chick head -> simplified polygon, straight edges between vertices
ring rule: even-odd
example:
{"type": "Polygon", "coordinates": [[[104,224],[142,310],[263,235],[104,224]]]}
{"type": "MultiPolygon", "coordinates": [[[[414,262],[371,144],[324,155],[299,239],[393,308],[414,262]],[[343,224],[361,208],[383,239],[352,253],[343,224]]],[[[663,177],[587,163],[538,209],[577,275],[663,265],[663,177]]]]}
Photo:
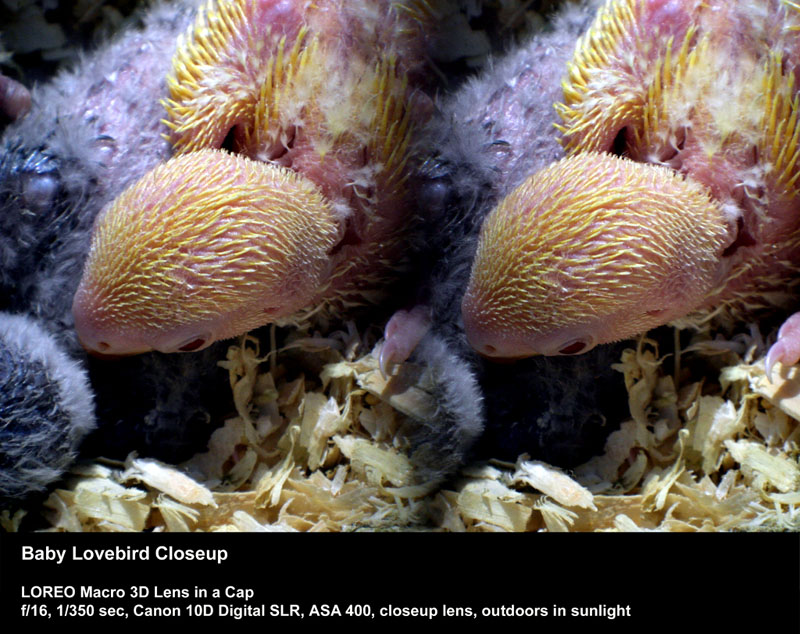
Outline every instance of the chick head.
{"type": "Polygon", "coordinates": [[[314,299],[329,276],[330,252],[339,240],[339,227],[329,203],[314,184],[287,169],[216,150],[198,150],[157,167],[119,196],[97,221],[84,274],[73,304],[77,332],[85,348],[105,354],[133,354],[153,349],[166,352],[195,350],[298,311],[314,299]]]}
{"type": "Polygon", "coordinates": [[[472,346],[485,356],[512,358],[543,354],[548,355],[584,353],[598,344],[620,340],[675,319],[697,307],[718,280],[721,257],[730,236],[722,210],[705,188],[667,168],[641,164],[607,154],[588,152],[563,159],[528,178],[492,211],[483,225],[462,310],[466,334],[472,346]]]}

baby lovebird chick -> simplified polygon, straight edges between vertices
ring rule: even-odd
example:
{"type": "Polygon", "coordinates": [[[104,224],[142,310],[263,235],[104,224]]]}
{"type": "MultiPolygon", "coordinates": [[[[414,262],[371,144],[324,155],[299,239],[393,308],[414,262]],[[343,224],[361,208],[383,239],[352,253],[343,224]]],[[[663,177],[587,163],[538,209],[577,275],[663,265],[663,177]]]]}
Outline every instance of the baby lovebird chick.
{"type": "Polygon", "coordinates": [[[165,103],[175,157],[155,169],[122,194],[98,220],[84,274],[73,305],[78,334],[87,348],[110,354],[136,353],[151,349],[167,352],[196,350],[270,322],[282,320],[322,305],[340,306],[366,300],[403,263],[401,237],[409,221],[411,204],[405,184],[410,170],[409,147],[416,121],[426,116],[426,99],[410,87],[417,84],[424,54],[421,25],[429,14],[426,2],[291,2],[272,0],[221,2],[210,0],[178,47],[165,103]]]}
{"type": "MultiPolygon", "coordinates": [[[[487,356],[578,354],[602,343],[620,340],[692,313],[725,308],[734,316],[790,300],[785,288],[800,266],[799,161],[798,80],[800,13],[797,4],[780,0],[718,1],[611,0],[601,8],[593,25],[578,43],[564,83],[564,103],[559,105],[563,145],[571,156],[527,178],[494,209],[484,225],[462,309],[471,345],[487,356]]],[[[768,370],[776,362],[795,363],[800,359],[800,334],[792,317],[767,357],[768,370]]]]}

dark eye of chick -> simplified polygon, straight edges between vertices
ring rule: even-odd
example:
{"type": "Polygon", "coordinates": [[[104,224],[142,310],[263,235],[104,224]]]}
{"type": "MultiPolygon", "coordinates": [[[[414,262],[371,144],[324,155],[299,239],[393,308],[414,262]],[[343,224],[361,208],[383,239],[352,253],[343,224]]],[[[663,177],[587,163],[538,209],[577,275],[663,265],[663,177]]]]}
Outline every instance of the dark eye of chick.
{"type": "Polygon", "coordinates": [[[49,175],[36,175],[30,174],[24,179],[22,199],[26,208],[36,213],[42,213],[53,207],[54,200],[58,191],[60,184],[56,179],[49,175]]]}
{"type": "Polygon", "coordinates": [[[559,350],[559,353],[565,355],[579,354],[581,352],[586,348],[586,342],[578,340],[570,343],[559,350]]]}
{"type": "Polygon", "coordinates": [[[206,340],[202,338],[197,338],[179,348],[179,351],[183,351],[188,352],[196,350],[203,346],[206,340]]]}

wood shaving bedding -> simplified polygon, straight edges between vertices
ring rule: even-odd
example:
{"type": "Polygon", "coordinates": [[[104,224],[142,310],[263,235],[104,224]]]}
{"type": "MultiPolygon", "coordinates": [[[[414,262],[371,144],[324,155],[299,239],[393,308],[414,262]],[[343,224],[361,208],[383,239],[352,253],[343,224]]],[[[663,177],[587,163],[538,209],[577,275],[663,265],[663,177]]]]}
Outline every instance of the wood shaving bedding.
{"type": "MultiPolygon", "coordinates": [[[[778,367],[772,384],[766,379],[763,362],[753,355],[766,349],[758,333],[720,353],[721,346],[695,342],[680,354],[682,365],[707,360],[712,353],[720,368],[718,377],[674,382],[681,369],[668,376],[655,342],[643,336],[613,367],[624,375],[632,417],[608,437],[604,453],[568,473],[522,454],[515,464],[497,461],[467,465],[445,489],[413,481],[407,435],[411,425],[434,410],[431,379],[424,368],[404,363],[387,380],[378,369],[379,344],[363,355],[366,345],[352,327],[325,340],[341,342],[337,350],[300,337],[280,352],[273,350],[261,358],[259,341],[249,335],[230,348],[222,365],[229,370],[237,414],[212,434],[208,450],[175,467],[132,455],[124,463],[104,462],[76,465],[66,487],[54,491],[46,503],[48,521],[58,531],[328,531],[424,529],[455,531],[707,531],[800,529],[800,473],[798,441],[800,414],[800,369],[778,367]],[[317,375],[291,375],[282,361],[297,353],[320,369],[317,375]]],[[[6,511],[0,519],[6,531],[19,526],[20,516],[6,511]]]]}

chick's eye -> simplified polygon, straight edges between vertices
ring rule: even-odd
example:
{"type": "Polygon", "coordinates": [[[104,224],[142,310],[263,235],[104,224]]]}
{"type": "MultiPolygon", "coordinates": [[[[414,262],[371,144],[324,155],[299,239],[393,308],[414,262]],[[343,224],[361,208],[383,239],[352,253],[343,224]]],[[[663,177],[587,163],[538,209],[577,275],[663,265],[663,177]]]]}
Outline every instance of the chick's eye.
{"type": "Polygon", "coordinates": [[[38,175],[29,177],[23,185],[23,200],[28,208],[37,213],[42,212],[52,207],[60,184],[51,176],[44,176],[38,175]]]}
{"type": "Polygon", "coordinates": [[[571,355],[578,354],[585,350],[587,346],[586,342],[582,340],[576,340],[568,343],[559,349],[559,354],[566,355],[571,355]]]}
{"type": "Polygon", "coordinates": [[[180,347],[179,346],[179,351],[190,352],[198,349],[202,347],[205,342],[205,338],[197,338],[193,340],[180,347]]]}

